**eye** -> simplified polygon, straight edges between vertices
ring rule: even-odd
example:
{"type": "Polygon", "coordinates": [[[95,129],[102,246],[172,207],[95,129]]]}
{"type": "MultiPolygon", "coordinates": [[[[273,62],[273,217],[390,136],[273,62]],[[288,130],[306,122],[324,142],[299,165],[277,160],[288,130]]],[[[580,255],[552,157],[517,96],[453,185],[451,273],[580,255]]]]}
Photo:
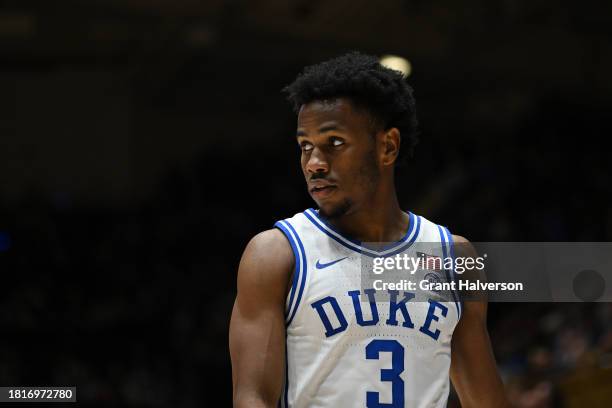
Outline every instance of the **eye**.
{"type": "Polygon", "coordinates": [[[307,142],[302,142],[300,145],[301,150],[307,152],[311,151],[313,149],[313,145],[311,143],[307,142]]]}
{"type": "Polygon", "coordinates": [[[331,143],[333,147],[338,147],[344,145],[345,143],[343,139],[335,137],[332,137],[331,139],[331,143]]]}

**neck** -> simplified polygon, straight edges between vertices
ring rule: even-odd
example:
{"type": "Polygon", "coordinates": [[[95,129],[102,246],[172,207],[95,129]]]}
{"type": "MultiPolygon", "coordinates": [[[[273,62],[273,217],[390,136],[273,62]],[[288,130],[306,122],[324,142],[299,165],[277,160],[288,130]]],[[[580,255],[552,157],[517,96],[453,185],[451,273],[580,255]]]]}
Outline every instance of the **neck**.
{"type": "Polygon", "coordinates": [[[362,242],[394,242],[399,240],[404,237],[408,229],[409,219],[408,215],[401,210],[394,187],[392,184],[389,188],[384,188],[374,194],[366,201],[355,204],[346,214],[328,221],[333,225],[344,233],[353,238],[362,242]]]}

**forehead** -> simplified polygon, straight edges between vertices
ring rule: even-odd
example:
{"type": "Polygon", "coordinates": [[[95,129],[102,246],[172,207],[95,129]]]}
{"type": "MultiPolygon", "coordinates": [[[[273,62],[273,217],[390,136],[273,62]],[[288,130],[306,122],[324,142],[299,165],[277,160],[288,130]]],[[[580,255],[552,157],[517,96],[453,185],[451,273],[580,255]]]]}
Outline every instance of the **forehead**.
{"type": "Polygon", "coordinates": [[[319,127],[329,125],[336,125],[350,130],[363,128],[368,122],[369,116],[361,110],[356,109],[353,103],[348,98],[336,98],[327,100],[318,100],[302,105],[298,114],[298,128],[304,128],[319,127]]]}

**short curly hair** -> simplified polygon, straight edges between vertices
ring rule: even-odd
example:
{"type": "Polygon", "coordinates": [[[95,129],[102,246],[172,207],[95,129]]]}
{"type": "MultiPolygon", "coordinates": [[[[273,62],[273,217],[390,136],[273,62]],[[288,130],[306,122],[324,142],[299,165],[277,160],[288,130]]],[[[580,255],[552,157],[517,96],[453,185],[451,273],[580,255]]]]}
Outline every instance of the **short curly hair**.
{"type": "Polygon", "coordinates": [[[306,67],[300,75],[289,85],[283,89],[296,114],[302,105],[318,100],[326,100],[341,97],[347,97],[359,108],[363,109],[370,114],[377,130],[395,127],[399,130],[402,140],[399,162],[403,161],[407,156],[411,157],[418,140],[417,121],[414,96],[412,88],[408,85],[402,73],[382,66],[376,57],[355,52],[352,52],[318,64],[306,67]]]}

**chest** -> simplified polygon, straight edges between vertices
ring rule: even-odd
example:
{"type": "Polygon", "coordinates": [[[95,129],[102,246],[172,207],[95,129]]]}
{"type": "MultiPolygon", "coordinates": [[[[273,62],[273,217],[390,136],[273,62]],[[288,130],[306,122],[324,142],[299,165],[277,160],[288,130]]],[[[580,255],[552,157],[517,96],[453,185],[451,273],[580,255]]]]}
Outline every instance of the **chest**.
{"type": "Polygon", "coordinates": [[[331,256],[318,257],[310,260],[310,276],[300,312],[296,318],[292,332],[297,335],[314,336],[324,339],[332,339],[347,336],[355,339],[368,337],[383,336],[428,338],[435,342],[450,336],[456,324],[458,315],[453,301],[439,292],[423,289],[419,282],[434,279],[444,280],[444,271],[418,268],[377,275],[372,273],[371,260],[365,260],[357,254],[336,253],[331,256]]]}

